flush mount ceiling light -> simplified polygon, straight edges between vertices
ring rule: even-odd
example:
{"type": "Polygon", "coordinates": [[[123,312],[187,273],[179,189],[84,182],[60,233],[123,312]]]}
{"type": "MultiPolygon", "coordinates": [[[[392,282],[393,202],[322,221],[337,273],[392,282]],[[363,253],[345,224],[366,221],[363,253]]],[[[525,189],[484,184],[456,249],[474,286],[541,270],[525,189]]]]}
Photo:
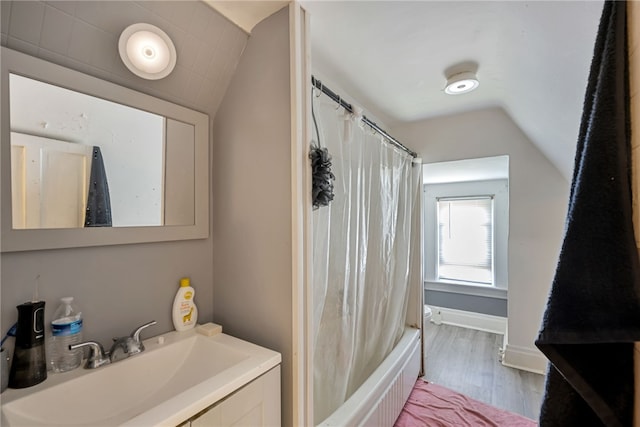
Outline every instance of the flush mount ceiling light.
{"type": "Polygon", "coordinates": [[[137,23],[126,28],[122,33],[119,40],[119,53],[122,60],[128,69],[135,74],[140,77],[151,80],[155,80],[163,78],[170,74],[175,66],[177,58],[176,50],[172,41],[166,33],[159,28],[150,24],[142,23],[137,23]]]}
{"type": "Polygon", "coordinates": [[[445,88],[445,93],[452,95],[462,94],[470,92],[474,90],[479,86],[479,82],[475,74],[471,72],[463,72],[454,75],[448,78],[446,87],[445,88]]]}

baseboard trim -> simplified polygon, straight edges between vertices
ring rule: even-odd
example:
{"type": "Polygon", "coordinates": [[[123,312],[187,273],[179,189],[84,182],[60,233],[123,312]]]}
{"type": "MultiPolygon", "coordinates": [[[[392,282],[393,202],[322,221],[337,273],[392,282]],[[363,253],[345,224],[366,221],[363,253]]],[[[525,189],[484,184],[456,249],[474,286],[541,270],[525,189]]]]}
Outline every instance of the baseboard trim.
{"type": "Polygon", "coordinates": [[[503,317],[484,314],[428,305],[432,311],[432,316],[431,321],[436,324],[445,324],[483,331],[503,335],[505,334],[507,326],[507,318],[503,317]]]}
{"type": "Polygon", "coordinates": [[[506,344],[502,356],[502,364],[506,366],[535,373],[544,375],[546,372],[548,362],[542,353],[537,350],[524,347],[516,346],[510,344],[506,344]]]}

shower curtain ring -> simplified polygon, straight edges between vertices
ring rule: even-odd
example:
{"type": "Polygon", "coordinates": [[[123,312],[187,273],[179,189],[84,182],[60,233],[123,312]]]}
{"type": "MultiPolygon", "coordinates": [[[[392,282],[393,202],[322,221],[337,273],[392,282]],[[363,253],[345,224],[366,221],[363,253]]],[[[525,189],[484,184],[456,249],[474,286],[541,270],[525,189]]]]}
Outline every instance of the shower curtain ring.
{"type": "Polygon", "coordinates": [[[341,106],[342,99],[341,101],[341,96],[338,95],[338,99],[337,104],[338,104],[336,108],[336,111],[338,111],[342,105],[341,106]]]}

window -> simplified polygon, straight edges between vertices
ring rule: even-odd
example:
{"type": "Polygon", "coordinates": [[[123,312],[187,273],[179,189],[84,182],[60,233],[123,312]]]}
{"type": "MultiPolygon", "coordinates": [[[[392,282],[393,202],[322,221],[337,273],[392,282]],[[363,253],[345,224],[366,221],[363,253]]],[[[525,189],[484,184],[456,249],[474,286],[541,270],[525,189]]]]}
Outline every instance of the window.
{"type": "Polygon", "coordinates": [[[438,280],[448,280],[466,282],[492,286],[494,282],[493,261],[493,196],[483,197],[451,198],[439,198],[437,202],[438,246],[437,276],[438,280]]]}
{"type": "Polygon", "coordinates": [[[506,299],[508,283],[509,180],[508,175],[508,156],[437,163],[423,165],[424,178],[423,219],[424,241],[424,275],[425,289],[434,291],[449,292],[506,299]],[[477,164],[485,162],[485,166],[477,164]]]}

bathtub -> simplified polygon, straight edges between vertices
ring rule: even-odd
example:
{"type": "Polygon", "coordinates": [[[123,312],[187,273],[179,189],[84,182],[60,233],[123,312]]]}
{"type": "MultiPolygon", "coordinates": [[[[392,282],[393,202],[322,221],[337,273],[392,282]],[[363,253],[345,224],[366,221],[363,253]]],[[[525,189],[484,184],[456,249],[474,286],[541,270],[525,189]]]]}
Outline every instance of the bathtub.
{"type": "Polygon", "coordinates": [[[357,426],[390,427],[394,424],[414,386],[420,370],[420,359],[421,355],[420,340],[420,330],[413,328],[407,327],[397,345],[372,374],[353,394],[347,401],[322,422],[317,427],[342,426],[357,426]]]}

